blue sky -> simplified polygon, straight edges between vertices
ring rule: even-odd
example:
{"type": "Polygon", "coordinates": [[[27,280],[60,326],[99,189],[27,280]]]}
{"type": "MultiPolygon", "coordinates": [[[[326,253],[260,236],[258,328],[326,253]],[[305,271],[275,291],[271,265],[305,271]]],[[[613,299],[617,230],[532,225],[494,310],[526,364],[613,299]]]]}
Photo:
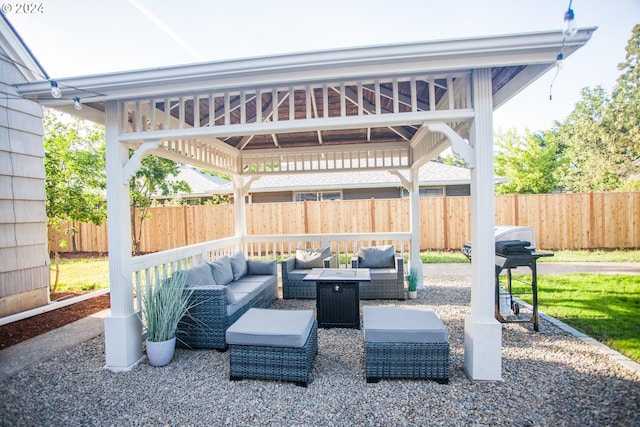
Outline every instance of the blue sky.
{"type": "MultiPolygon", "coordinates": [[[[199,62],[348,47],[560,29],[569,0],[453,0],[436,2],[431,0],[328,0],[318,1],[292,0],[185,0],[43,0],[44,13],[17,13],[17,3],[5,2],[12,10],[5,14],[52,78],[85,75],[199,62]]],[[[563,120],[580,98],[580,89],[600,85],[611,91],[619,74],[616,65],[624,59],[626,43],[635,24],[640,22],[640,0],[572,0],[572,7],[579,27],[599,27],[587,45],[566,60],[553,85],[553,101],[548,100],[554,72],[548,73],[495,112],[495,129],[526,128],[534,131],[548,129],[555,120],[563,120]]]]}

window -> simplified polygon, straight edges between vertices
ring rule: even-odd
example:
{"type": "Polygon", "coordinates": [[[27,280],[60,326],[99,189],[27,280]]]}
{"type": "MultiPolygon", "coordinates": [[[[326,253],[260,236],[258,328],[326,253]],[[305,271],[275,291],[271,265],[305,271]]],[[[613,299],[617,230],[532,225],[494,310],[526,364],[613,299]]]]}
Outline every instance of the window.
{"type": "Polygon", "coordinates": [[[341,192],[333,192],[312,192],[298,193],[294,193],[294,201],[318,201],[341,200],[342,198],[341,192]]]}
{"type": "MultiPolygon", "coordinates": [[[[431,187],[429,188],[420,188],[419,191],[419,196],[422,197],[440,197],[444,195],[444,188],[442,187],[431,187]]],[[[403,189],[402,196],[403,197],[409,197],[409,192],[405,189],[403,189]]]]}

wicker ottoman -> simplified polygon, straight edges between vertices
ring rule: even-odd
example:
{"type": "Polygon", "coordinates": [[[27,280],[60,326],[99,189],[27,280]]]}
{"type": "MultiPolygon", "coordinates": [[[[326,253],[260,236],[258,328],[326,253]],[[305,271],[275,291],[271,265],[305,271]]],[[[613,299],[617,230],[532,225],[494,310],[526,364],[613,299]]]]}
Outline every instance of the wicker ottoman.
{"type": "Polygon", "coordinates": [[[365,347],[366,377],[368,383],[378,382],[379,378],[431,378],[442,384],[448,384],[450,368],[450,351],[446,329],[441,321],[432,310],[426,307],[406,307],[364,306],[363,311],[363,324],[365,347]]]}
{"type": "Polygon", "coordinates": [[[317,353],[317,324],[312,310],[279,310],[251,308],[226,330],[226,340],[229,346],[230,362],[230,380],[249,378],[294,381],[297,385],[307,387],[311,367],[317,353]]]}

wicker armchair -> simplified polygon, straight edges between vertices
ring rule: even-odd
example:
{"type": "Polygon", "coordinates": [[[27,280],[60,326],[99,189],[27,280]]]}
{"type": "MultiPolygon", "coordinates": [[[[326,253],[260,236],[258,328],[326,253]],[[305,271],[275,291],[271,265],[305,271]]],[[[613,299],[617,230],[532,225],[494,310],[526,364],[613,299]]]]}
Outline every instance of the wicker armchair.
{"type": "Polygon", "coordinates": [[[302,299],[316,299],[316,290],[315,283],[302,280],[310,272],[312,268],[338,268],[338,254],[331,255],[328,247],[320,250],[311,251],[307,250],[298,250],[296,257],[291,257],[281,261],[281,269],[283,297],[285,299],[297,298],[302,299]],[[301,260],[302,252],[312,253],[313,252],[319,254],[315,260],[301,260]]]}
{"type": "Polygon", "coordinates": [[[359,295],[360,299],[392,299],[405,300],[404,272],[404,261],[402,256],[395,254],[394,246],[382,246],[378,247],[362,248],[351,260],[351,268],[368,268],[370,272],[371,281],[366,283],[360,283],[359,290],[359,295]]]}

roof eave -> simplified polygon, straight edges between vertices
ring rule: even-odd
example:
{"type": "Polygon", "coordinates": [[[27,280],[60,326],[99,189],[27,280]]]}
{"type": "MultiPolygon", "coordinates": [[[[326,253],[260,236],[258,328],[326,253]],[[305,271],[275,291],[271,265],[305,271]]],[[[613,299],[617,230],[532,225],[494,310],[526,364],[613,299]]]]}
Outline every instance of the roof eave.
{"type": "Polygon", "coordinates": [[[205,81],[207,90],[238,88],[249,86],[255,87],[300,81],[308,82],[347,79],[354,76],[374,76],[385,74],[420,72],[433,72],[513,65],[554,63],[558,52],[563,48],[565,58],[588,41],[596,27],[582,29],[572,38],[564,39],[560,31],[554,31],[423,42],[341,49],[204,63],[58,79],[67,99],[51,99],[49,80],[15,85],[25,97],[37,99],[41,104],[52,106],[71,103],[74,96],[86,97],[89,91],[93,100],[103,100],[129,98],[154,95],[167,95],[168,83],[173,93],[201,90],[205,81]]]}

